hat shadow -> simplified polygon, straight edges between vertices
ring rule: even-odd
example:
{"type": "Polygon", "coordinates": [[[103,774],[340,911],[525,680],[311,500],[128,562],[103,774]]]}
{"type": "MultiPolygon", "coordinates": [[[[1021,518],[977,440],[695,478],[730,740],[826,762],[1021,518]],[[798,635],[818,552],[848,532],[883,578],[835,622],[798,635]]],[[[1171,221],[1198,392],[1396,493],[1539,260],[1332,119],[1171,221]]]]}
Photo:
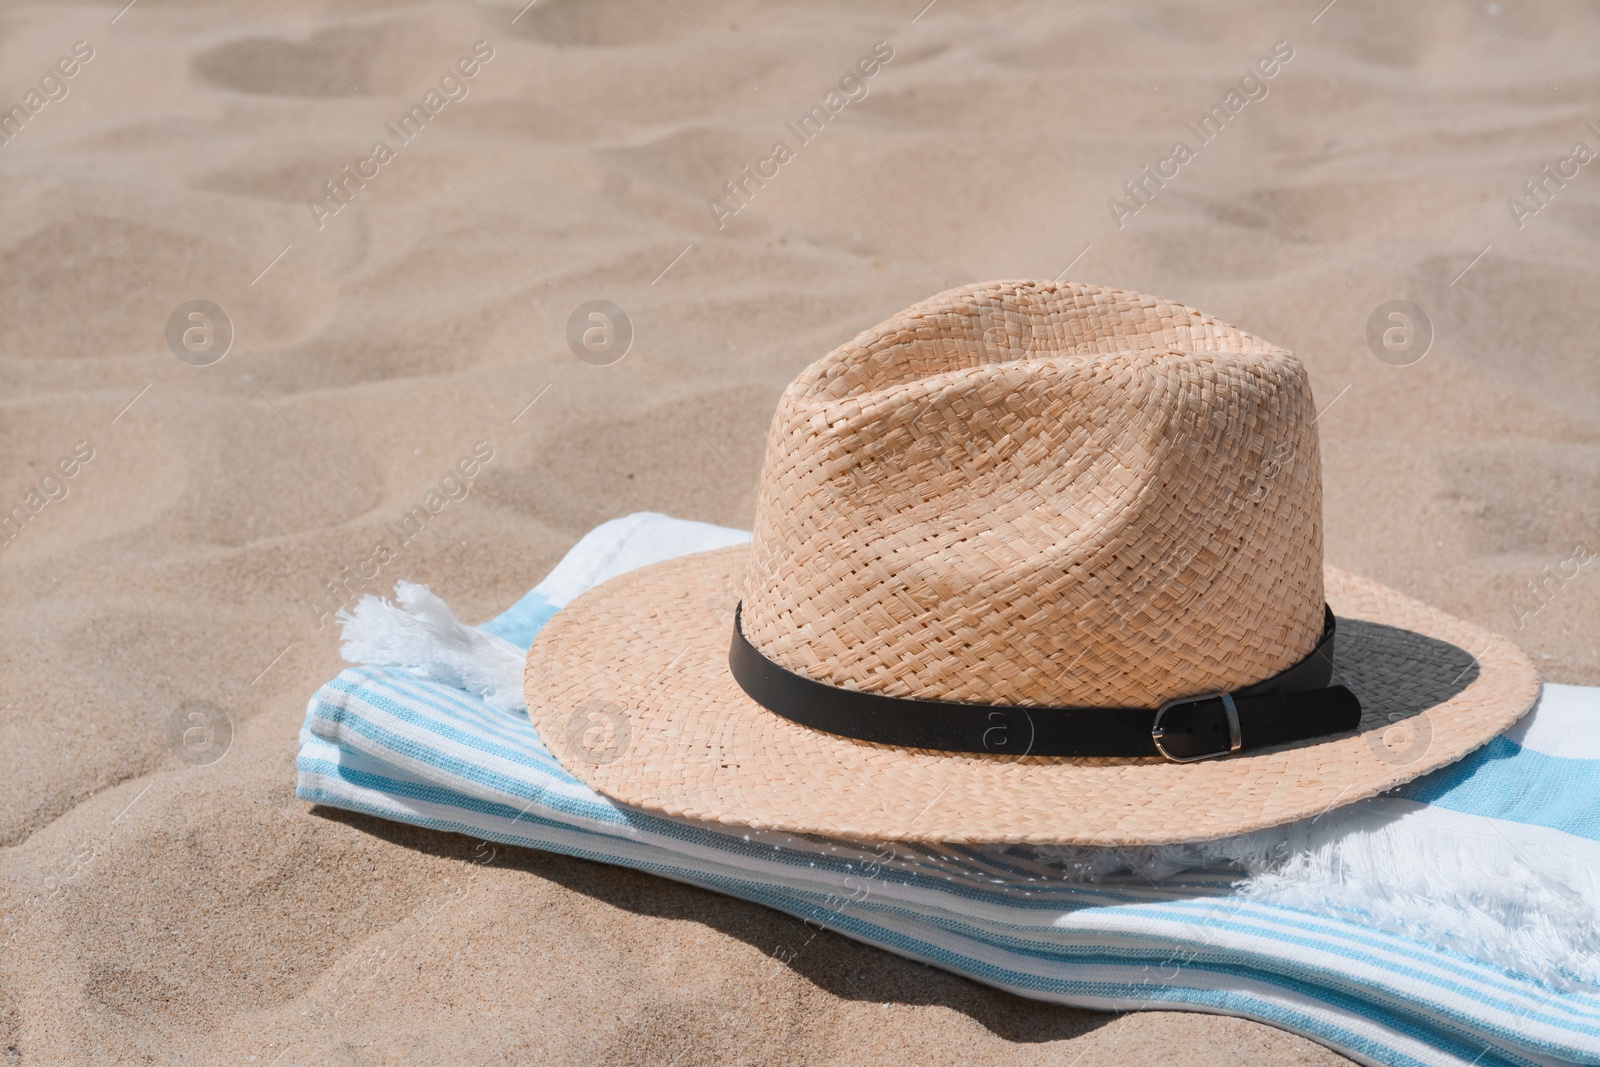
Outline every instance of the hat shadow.
{"type": "MultiPolygon", "coordinates": [[[[964,1014],[1003,1040],[1024,1044],[1050,1042],[1082,1036],[1116,1020],[1118,1015],[1023,998],[850,939],[766,906],[630,869],[545,851],[498,844],[494,867],[521,871],[638,916],[696,923],[754,947],[767,958],[762,969],[783,968],[843,1000],[946,1008],[964,1014]]],[[[475,839],[448,832],[410,826],[343,809],[314,804],[312,813],[401,847],[470,864],[474,861],[475,839]]]]}
{"type": "Polygon", "coordinates": [[[1357,733],[1384,732],[1394,725],[1407,722],[1418,743],[1425,747],[1431,730],[1426,713],[1470,687],[1481,674],[1476,655],[1458,646],[1411,630],[1359,619],[1339,618],[1333,682],[1349,687],[1361,701],[1362,717],[1357,733]]]}

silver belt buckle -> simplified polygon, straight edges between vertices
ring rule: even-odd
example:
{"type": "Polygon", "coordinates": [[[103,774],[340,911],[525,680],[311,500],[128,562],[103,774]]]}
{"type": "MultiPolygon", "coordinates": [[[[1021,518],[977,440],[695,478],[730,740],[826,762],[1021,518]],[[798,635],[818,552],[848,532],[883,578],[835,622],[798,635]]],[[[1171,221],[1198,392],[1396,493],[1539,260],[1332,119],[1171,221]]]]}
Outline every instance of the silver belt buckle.
{"type": "MultiPolygon", "coordinates": [[[[1169,761],[1183,763],[1225,756],[1238,751],[1241,746],[1241,733],[1236,705],[1231,693],[1215,693],[1175,699],[1165,702],[1157,709],[1152,725],[1151,736],[1157,751],[1169,761]],[[1212,730],[1196,730],[1196,724],[1193,720],[1181,727],[1177,724],[1167,726],[1163,721],[1170,711],[1189,705],[1202,704],[1209,701],[1220,701],[1223,717],[1209,721],[1212,730]],[[1225,722],[1227,732],[1227,746],[1197,752],[1189,751],[1178,740],[1204,742],[1208,733],[1220,733],[1225,722]],[[1169,750],[1164,741],[1170,742],[1179,755],[1169,750]]],[[[1215,739],[1219,744],[1223,740],[1220,736],[1215,739]]]]}

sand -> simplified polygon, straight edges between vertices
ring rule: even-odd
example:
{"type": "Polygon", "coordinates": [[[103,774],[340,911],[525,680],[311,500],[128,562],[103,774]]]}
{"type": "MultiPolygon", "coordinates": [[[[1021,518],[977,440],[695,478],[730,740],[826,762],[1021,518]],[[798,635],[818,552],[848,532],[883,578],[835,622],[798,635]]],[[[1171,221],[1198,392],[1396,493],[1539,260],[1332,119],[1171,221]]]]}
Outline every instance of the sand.
{"type": "Polygon", "coordinates": [[[4,885],[0,1017],[8,1063],[934,1063],[1335,1063],[1341,1058],[1300,1038],[1246,1021],[1166,1012],[1116,1016],[1034,1004],[853,944],[760,908],[625,871],[515,849],[474,856],[470,841],[313,809],[293,797],[295,739],[307,696],[340,666],[323,583],[362,568],[378,539],[482,441],[493,457],[365,589],[424,581],[478,621],[526,591],[592,524],[640,509],[747,527],[774,398],[804,364],[911,302],[969,280],[1067,276],[1178,298],[1296,350],[1321,403],[1327,559],[1518,639],[1552,681],[1600,683],[1600,566],[1573,562],[1600,544],[1600,378],[1589,317],[1600,276],[1600,165],[1572,161],[1574,141],[1600,149],[1595,12],[1581,5],[1317,2],[1148,6],[794,3],[505,3],[10,5],[0,17],[0,104],[40,101],[0,154],[0,509],[39,504],[0,552],[0,872],[4,885]],[[567,317],[591,298],[621,305],[636,335],[625,359],[595,367],[568,351],[567,317]],[[1395,298],[1424,307],[1435,336],[1421,361],[1391,366],[1368,348],[1368,317],[1395,298]],[[236,336],[222,360],[167,343],[173,310],[200,298],[223,308],[236,336]],[[1208,143],[1188,131],[1282,40],[1293,53],[1208,143]],[[882,40],[893,54],[837,100],[827,96],[882,40]],[[420,102],[428,121],[408,144],[387,129],[420,102]],[[1124,187],[1148,165],[1173,175],[1135,201],[1124,187]],[[830,121],[805,143],[787,128],[817,104],[830,121]],[[1535,201],[1523,189],[1546,167],[1573,175],[1535,201]],[[746,165],[769,178],[710,208],[746,165]],[[341,178],[351,199],[307,206],[341,178]]]}

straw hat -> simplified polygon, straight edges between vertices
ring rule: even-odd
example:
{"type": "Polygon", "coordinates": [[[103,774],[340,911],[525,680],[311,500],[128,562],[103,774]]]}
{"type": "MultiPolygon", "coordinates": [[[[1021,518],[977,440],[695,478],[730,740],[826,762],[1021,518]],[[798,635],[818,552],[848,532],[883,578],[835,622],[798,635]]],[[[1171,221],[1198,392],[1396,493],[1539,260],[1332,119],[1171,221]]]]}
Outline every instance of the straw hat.
{"type": "Polygon", "coordinates": [[[525,672],[529,715],[553,754],[578,778],[629,807],[714,822],[863,839],[1123,845],[1205,840],[1295,820],[1376,794],[1459,758],[1514,723],[1534,702],[1539,682],[1530,660],[1508,640],[1322,562],[1320,459],[1308,373],[1293,354],[1190,308],[1127,291],[1025,280],[953,289],[900,313],[806,368],[781,397],[768,440],[752,544],[659,563],[604,582],[561,611],[532,645],[525,672]]]}

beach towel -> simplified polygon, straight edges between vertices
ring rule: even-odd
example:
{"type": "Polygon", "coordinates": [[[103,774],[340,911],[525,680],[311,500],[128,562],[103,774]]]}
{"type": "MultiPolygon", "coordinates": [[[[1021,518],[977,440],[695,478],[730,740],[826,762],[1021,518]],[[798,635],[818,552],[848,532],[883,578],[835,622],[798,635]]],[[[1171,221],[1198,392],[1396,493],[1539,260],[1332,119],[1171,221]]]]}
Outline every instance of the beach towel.
{"type": "Polygon", "coordinates": [[[347,622],[345,656],[355,663],[311,697],[299,740],[297,796],[310,802],[496,842],[618,864],[763,904],[846,936],[1026,997],[1103,1010],[1195,1010],[1249,1018],[1297,1033],[1363,1063],[1421,1065],[1600,1063],[1600,689],[1546,683],[1535,711],[1471,756],[1387,794],[1286,826],[1198,845],[1116,848],[859,843],[698,823],[633,812],[580,784],[548,754],[520,706],[521,655],[551,616],[594,583],[658,560],[743,542],[748,533],[642,513],[608,523],[587,534],[544,581],[503,614],[479,627],[464,626],[425,588],[402,584],[397,605],[366,597],[347,622]]]}

